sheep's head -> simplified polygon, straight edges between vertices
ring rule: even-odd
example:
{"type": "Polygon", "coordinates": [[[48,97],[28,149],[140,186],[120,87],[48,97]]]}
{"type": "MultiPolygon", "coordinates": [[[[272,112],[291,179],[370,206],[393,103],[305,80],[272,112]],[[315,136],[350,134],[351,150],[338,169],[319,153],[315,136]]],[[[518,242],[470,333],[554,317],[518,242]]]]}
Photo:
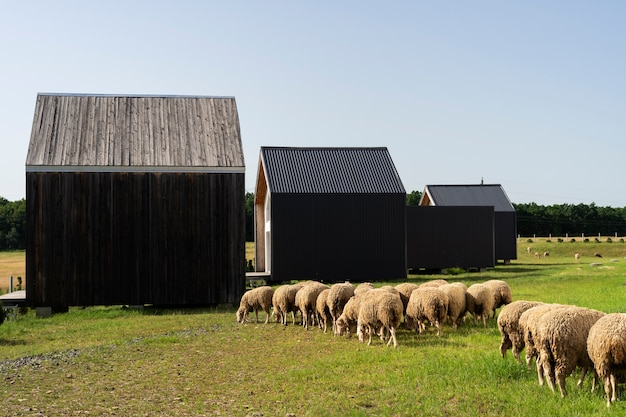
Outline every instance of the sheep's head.
{"type": "Polygon", "coordinates": [[[246,314],[246,310],[243,308],[239,308],[236,313],[237,322],[240,323],[244,323],[246,314]]]}
{"type": "Polygon", "coordinates": [[[335,326],[335,334],[341,336],[349,332],[349,328],[348,324],[345,319],[344,316],[340,316],[336,321],[335,326]]]}

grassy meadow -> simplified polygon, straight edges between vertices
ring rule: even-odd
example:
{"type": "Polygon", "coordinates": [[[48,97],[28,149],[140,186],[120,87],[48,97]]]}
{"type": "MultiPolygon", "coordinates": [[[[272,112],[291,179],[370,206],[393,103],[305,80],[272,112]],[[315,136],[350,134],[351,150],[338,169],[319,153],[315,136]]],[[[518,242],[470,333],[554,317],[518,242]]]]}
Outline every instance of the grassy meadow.
{"type": "MultiPolygon", "coordinates": [[[[234,307],[159,310],[147,307],[139,310],[112,306],[71,309],[48,319],[37,319],[32,312],[0,326],[0,396],[3,400],[0,415],[23,416],[60,416],[84,414],[94,416],[411,416],[587,416],[624,415],[626,394],[621,388],[619,401],[607,410],[602,387],[591,393],[589,377],[582,390],[576,389],[574,377],[568,378],[568,396],[564,399],[537,383],[536,372],[514,361],[509,352],[504,360],[499,355],[500,336],[493,318],[486,328],[472,326],[470,319],[456,331],[446,324],[440,338],[431,330],[424,336],[400,329],[397,349],[387,348],[377,339],[368,347],[354,338],[334,337],[315,328],[306,330],[299,326],[255,323],[236,324],[234,307]]],[[[518,240],[518,259],[487,271],[445,276],[446,280],[473,283],[495,278],[507,280],[512,289],[514,298],[574,304],[611,312],[626,312],[626,243],[562,242],[518,240]],[[574,252],[582,256],[574,260],[574,252]]],[[[413,275],[407,280],[418,283],[443,276],[413,275]]]]}

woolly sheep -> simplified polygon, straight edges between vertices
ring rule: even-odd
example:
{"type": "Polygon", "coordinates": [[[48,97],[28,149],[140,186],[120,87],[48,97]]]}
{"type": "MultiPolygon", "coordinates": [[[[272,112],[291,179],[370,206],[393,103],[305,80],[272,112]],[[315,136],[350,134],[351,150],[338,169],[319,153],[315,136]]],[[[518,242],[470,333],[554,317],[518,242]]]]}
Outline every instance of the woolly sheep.
{"type": "Polygon", "coordinates": [[[380,329],[379,334],[384,341],[384,334],[386,329],[390,335],[387,347],[393,342],[394,348],[397,347],[396,331],[402,319],[402,302],[398,294],[395,294],[389,291],[379,289],[370,291],[365,294],[360,304],[359,312],[357,322],[357,333],[360,342],[364,342],[365,337],[369,337],[368,345],[371,345],[373,333],[380,329]]]}
{"type": "Polygon", "coordinates": [[[477,283],[470,286],[467,290],[466,295],[467,309],[474,317],[475,326],[477,325],[479,319],[482,319],[484,327],[486,327],[486,321],[492,311],[495,297],[492,288],[484,284],[477,283]]]}
{"type": "Polygon", "coordinates": [[[329,308],[328,303],[328,298],[330,290],[328,288],[321,291],[318,296],[316,302],[316,312],[318,320],[318,325],[320,329],[322,329],[325,334],[327,332],[327,328],[328,322],[332,319],[329,308]]]}
{"type": "Polygon", "coordinates": [[[438,287],[442,285],[448,284],[448,282],[446,280],[442,279],[435,279],[437,280],[432,280],[425,282],[420,285],[420,287],[438,287]]]}
{"type": "Polygon", "coordinates": [[[421,334],[425,329],[424,321],[428,321],[437,329],[437,336],[441,335],[441,326],[445,320],[448,310],[448,297],[446,293],[437,287],[430,287],[421,287],[413,291],[409,300],[407,307],[405,321],[413,326],[421,334]]]}
{"type": "Polygon", "coordinates": [[[492,310],[492,317],[495,318],[497,308],[512,302],[512,294],[511,289],[508,283],[504,281],[500,280],[489,280],[484,283],[485,285],[490,286],[494,294],[494,304],[492,310]]]}
{"type": "Polygon", "coordinates": [[[574,256],[575,260],[579,260],[580,259],[580,255],[579,253],[575,253],[574,256]]]}
{"type": "Polygon", "coordinates": [[[357,286],[354,291],[355,295],[368,291],[375,288],[372,283],[367,282],[365,282],[358,285],[357,286]]]}
{"type": "Polygon", "coordinates": [[[555,379],[562,397],[566,396],[565,378],[578,367],[582,368],[577,386],[581,388],[587,371],[593,370],[593,365],[587,351],[587,339],[591,328],[605,313],[595,310],[573,306],[553,310],[542,316],[539,322],[538,341],[536,341],[539,351],[539,361],[551,390],[555,390],[555,379]]]}
{"type": "Polygon", "coordinates": [[[409,322],[406,321],[406,308],[411,294],[413,290],[417,289],[420,285],[413,283],[402,283],[395,286],[399,294],[403,305],[403,314],[405,317],[405,321],[407,328],[411,329],[410,328],[409,322]]]}
{"type": "Polygon", "coordinates": [[[305,283],[301,289],[296,293],[295,304],[301,313],[302,315],[302,323],[306,330],[307,329],[310,321],[312,322],[315,315],[317,299],[318,295],[325,289],[329,288],[328,286],[316,281],[310,281],[305,283]]]}
{"type": "Polygon", "coordinates": [[[519,319],[522,314],[529,309],[544,304],[541,302],[519,300],[510,303],[502,308],[497,320],[497,325],[502,337],[500,347],[501,358],[505,358],[507,349],[512,349],[512,353],[515,359],[520,361],[520,354],[525,345],[523,335],[519,326],[519,319]]]}
{"type": "Polygon", "coordinates": [[[275,291],[272,299],[273,311],[276,317],[276,320],[281,322],[285,327],[287,324],[287,315],[291,312],[292,318],[292,322],[295,326],[295,313],[299,311],[295,304],[295,298],[298,291],[304,284],[299,283],[299,284],[279,286],[275,291]]]}
{"type": "Polygon", "coordinates": [[[236,316],[238,323],[243,323],[246,321],[248,312],[255,311],[256,321],[258,324],[258,311],[261,310],[265,311],[266,315],[265,323],[269,323],[270,312],[270,308],[272,305],[272,298],[275,290],[268,286],[261,286],[248,291],[244,293],[240,301],[240,305],[237,311],[236,316]]]}
{"type": "Polygon", "coordinates": [[[603,381],[608,406],[617,399],[617,382],[619,376],[623,376],[626,370],[626,314],[618,313],[612,313],[600,318],[591,328],[587,340],[587,348],[589,356],[595,367],[597,374],[603,381]]]}
{"type": "Polygon", "coordinates": [[[342,313],[346,303],[354,295],[355,287],[350,283],[338,283],[331,286],[328,294],[327,303],[333,326],[333,330],[337,320],[342,313]]]}
{"type": "MultiPolygon", "coordinates": [[[[536,335],[538,331],[538,324],[541,317],[548,312],[554,309],[567,307],[569,306],[558,304],[542,304],[527,310],[521,314],[518,323],[518,328],[522,335],[526,349],[525,358],[528,367],[531,367],[532,359],[538,357],[538,350],[535,344],[536,335]]],[[[538,375],[541,383],[542,383],[542,374],[539,364],[537,364],[538,375]]]]}
{"type": "Polygon", "coordinates": [[[466,288],[463,284],[457,283],[451,283],[453,284],[448,284],[437,287],[441,290],[448,296],[448,304],[447,317],[450,321],[454,329],[457,329],[458,325],[460,325],[466,313],[466,288]]]}
{"type": "Polygon", "coordinates": [[[341,336],[345,334],[349,337],[356,332],[356,328],[361,299],[362,300],[367,293],[366,291],[351,297],[346,304],[342,313],[335,323],[334,334],[341,336]]]}

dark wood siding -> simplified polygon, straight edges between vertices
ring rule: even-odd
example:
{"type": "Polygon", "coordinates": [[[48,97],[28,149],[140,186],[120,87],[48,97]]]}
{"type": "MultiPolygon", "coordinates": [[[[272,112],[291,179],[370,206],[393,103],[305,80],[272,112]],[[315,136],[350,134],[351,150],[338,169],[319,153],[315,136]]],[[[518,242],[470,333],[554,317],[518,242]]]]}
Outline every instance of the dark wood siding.
{"type": "Polygon", "coordinates": [[[474,206],[470,207],[456,206],[407,206],[407,263],[409,268],[418,269],[441,269],[453,267],[470,268],[477,268],[494,267],[495,261],[494,208],[489,206],[474,206]]]}
{"type": "Polygon", "coordinates": [[[295,279],[311,279],[333,282],[348,280],[353,281],[369,281],[406,278],[405,243],[405,194],[352,194],[331,193],[327,194],[273,194],[271,204],[272,215],[271,234],[272,238],[271,280],[284,281],[295,279]]]}
{"type": "Polygon", "coordinates": [[[244,174],[156,173],[65,173],[27,172],[27,295],[30,306],[48,306],[59,309],[70,306],[119,304],[191,305],[202,304],[237,303],[245,288],[244,174]]]}
{"type": "Polygon", "coordinates": [[[501,260],[505,261],[517,259],[517,245],[516,212],[496,212],[494,216],[495,218],[495,256],[496,260],[501,260]]]}

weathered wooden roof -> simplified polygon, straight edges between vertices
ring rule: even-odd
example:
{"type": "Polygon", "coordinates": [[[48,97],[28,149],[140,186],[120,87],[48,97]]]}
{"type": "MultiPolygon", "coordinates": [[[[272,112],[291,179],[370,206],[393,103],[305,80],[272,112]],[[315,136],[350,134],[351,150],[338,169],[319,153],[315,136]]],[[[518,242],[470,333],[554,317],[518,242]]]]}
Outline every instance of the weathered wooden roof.
{"type": "Polygon", "coordinates": [[[305,148],[283,147],[262,147],[260,153],[260,164],[270,192],[275,193],[406,193],[387,148],[305,148]]]}
{"type": "Polygon", "coordinates": [[[213,172],[244,172],[245,168],[238,115],[235,99],[230,97],[168,96],[81,95],[73,94],[47,94],[39,93],[37,99],[26,164],[26,171],[95,171],[132,171],[213,172]]]}
{"type": "Polygon", "coordinates": [[[420,201],[420,205],[449,206],[493,206],[495,212],[510,212],[515,210],[504,190],[502,186],[498,184],[477,184],[473,185],[427,185],[420,201]]]}

